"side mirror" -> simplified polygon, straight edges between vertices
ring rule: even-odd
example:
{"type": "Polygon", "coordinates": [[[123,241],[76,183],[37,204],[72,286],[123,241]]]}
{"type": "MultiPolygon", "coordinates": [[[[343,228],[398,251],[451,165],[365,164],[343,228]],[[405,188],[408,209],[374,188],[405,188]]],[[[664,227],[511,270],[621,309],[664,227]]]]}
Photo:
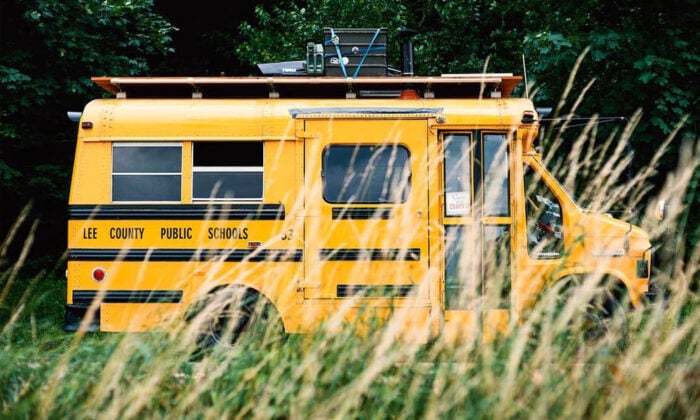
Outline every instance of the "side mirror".
{"type": "Polygon", "coordinates": [[[67,111],[67,116],[70,121],[75,122],[79,122],[82,114],[82,112],[78,111],[67,111]]]}
{"type": "Polygon", "coordinates": [[[659,221],[663,221],[666,218],[667,214],[667,205],[665,200],[662,199],[658,201],[654,214],[659,221]]]}

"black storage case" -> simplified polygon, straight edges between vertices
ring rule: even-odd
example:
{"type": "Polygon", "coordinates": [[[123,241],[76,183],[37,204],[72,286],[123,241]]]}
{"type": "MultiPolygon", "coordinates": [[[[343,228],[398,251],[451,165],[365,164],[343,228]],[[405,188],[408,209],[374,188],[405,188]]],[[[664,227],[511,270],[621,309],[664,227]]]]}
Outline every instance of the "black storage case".
{"type": "Polygon", "coordinates": [[[330,76],[344,76],[340,62],[342,58],[338,57],[338,49],[342,57],[347,57],[348,61],[345,65],[347,77],[353,77],[359,65],[361,67],[356,76],[387,76],[387,30],[383,28],[332,28],[324,28],[324,55],[325,75],[330,76]],[[332,40],[333,34],[338,37],[337,49],[332,40]]]}

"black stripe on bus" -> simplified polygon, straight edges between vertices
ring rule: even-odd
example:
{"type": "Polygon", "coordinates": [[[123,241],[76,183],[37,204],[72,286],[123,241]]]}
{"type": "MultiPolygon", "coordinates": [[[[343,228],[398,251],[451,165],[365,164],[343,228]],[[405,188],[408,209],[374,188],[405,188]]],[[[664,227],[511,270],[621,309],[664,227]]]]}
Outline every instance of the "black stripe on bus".
{"type": "Polygon", "coordinates": [[[283,204],[218,204],[194,205],[185,204],[178,205],[70,205],[68,211],[70,220],[112,220],[116,219],[127,220],[285,220],[285,208],[283,204]]]}
{"type": "Polygon", "coordinates": [[[179,290],[113,290],[101,292],[96,290],[74,290],[72,296],[74,305],[88,306],[101,295],[100,303],[180,303],[182,300],[183,292],[179,290]]]}
{"type": "Polygon", "coordinates": [[[393,218],[393,212],[391,208],[380,208],[366,207],[358,208],[332,207],[332,219],[354,219],[358,220],[379,219],[387,220],[393,218]]]}
{"type": "Polygon", "coordinates": [[[357,296],[364,297],[406,297],[414,293],[416,286],[412,285],[338,285],[336,289],[337,297],[353,297],[357,296]]]}
{"type": "Polygon", "coordinates": [[[408,249],[321,249],[319,252],[320,259],[324,261],[358,261],[362,260],[381,261],[420,261],[420,248],[410,248],[408,249]]]}
{"type": "Polygon", "coordinates": [[[245,249],[116,249],[69,249],[69,259],[73,261],[150,261],[154,262],[199,261],[211,261],[238,262],[246,261],[255,262],[267,261],[272,262],[303,262],[303,251],[299,249],[259,249],[253,250],[245,249]]]}

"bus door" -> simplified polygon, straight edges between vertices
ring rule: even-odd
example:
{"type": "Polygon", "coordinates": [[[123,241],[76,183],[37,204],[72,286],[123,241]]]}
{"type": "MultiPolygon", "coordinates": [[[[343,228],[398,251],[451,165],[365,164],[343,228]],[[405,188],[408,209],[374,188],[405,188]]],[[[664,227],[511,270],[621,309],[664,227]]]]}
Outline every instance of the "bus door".
{"type": "Polygon", "coordinates": [[[510,303],[511,275],[511,214],[509,156],[509,143],[507,133],[480,131],[464,132],[443,132],[440,137],[443,154],[442,174],[443,178],[442,217],[444,232],[441,244],[444,248],[443,307],[444,311],[443,338],[449,342],[458,341],[481,334],[485,340],[490,340],[507,326],[510,303]]]}
{"type": "Polygon", "coordinates": [[[386,116],[382,118],[363,115],[363,119],[338,116],[332,119],[308,119],[304,120],[305,142],[304,148],[305,208],[305,276],[302,286],[305,299],[327,307],[327,313],[335,312],[338,307],[357,308],[383,308],[412,307],[410,323],[427,321],[429,310],[427,229],[428,225],[427,119],[400,119],[386,116]]]}

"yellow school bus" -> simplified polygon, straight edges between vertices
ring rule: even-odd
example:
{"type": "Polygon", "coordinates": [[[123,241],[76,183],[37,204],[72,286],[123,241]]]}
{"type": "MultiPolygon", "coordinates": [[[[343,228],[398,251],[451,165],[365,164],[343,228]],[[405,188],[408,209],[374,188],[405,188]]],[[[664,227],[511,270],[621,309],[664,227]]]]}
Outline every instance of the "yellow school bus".
{"type": "Polygon", "coordinates": [[[545,167],[535,146],[540,118],[531,100],[510,96],[522,78],[507,73],[426,77],[253,77],[93,78],[115,98],[94,100],[85,107],[80,120],[69,201],[66,331],[83,328],[107,331],[144,331],[184,317],[197,301],[222,288],[235,287],[267,303],[278,315],[286,333],[309,333],[337,314],[350,323],[368,315],[383,317],[401,314],[400,326],[420,340],[454,339],[489,325],[497,330],[521,316],[547,286],[566,279],[593,274],[609,277],[635,306],[648,289],[650,271],[649,236],[642,229],[607,215],[590,213],[580,208],[545,167]]]}

